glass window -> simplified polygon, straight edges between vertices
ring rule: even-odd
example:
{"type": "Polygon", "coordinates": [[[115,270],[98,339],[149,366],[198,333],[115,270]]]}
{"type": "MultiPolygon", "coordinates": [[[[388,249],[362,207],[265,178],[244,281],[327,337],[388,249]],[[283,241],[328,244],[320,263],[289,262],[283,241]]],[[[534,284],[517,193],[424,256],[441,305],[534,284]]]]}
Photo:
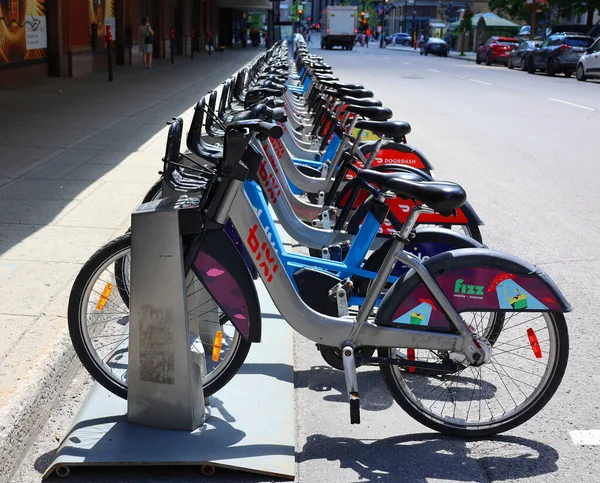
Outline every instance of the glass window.
{"type": "Polygon", "coordinates": [[[592,47],[592,51],[595,52],[600,52],[600,39],[598,39],[592,47]]]}
{"type": "Polygon", "coordinates": [[[588,48],[592,44],[593,40],[592,38],[587,38],[583,37],[577,38],[572,37],[570,38],[565,38],[563,42],[571,47],[579,47],[588,48]]]}
{"type": "Polygon", "coordinates": [[[494,44],[496,42],[496,38],[494,37],[490,37],[486,43],[486,45],[494,44]]]}

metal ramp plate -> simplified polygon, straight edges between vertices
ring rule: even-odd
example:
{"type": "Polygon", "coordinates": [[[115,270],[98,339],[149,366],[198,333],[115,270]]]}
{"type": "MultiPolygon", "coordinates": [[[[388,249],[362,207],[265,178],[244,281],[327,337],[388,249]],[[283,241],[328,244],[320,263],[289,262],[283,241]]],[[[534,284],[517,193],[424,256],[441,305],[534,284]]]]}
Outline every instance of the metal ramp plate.
{"type": "Polygon", "coordinates": [[[257,286],[263,315],[262,343],[253,345],[245,364],[229,384],[210,399],[210,417],[205,425],[192,432],[156,429],[132,424],[126,421],[127,402],[95,384],[43,477],[47,477],[60,467],[67,468],[75,466],[198,465],[209,465],[293,479],[295,470],[293,348],[292,330],[280,316],[262,284],[258,281],[257,286]]]}

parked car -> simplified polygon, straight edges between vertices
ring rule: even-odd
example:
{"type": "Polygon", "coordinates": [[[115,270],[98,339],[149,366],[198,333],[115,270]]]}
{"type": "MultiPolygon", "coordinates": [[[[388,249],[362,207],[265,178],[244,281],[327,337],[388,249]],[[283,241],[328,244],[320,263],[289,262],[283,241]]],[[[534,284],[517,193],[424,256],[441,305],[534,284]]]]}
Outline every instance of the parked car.
{"type": "Polygon", "coordinates": [[[392,39],[394,39],[395,45],[403,45],[407,46],[412,45],[413,41],[412,36],[406,33],[395,33],[385,38],[386,45],[392,44],[392,39]]]}
{"type": "Polygon", "coordinates": [[[590,78],[600,78],[600,36],[589,49],[588,48],[578,61],[576,72],[577,80],[584,81],[590,78]]]}
{"type": "Polygon", "coordinates": [[[446,57],[448,54],[448,44],[443,40],[439,38],[430,38],[425,42],[421,44],[420,49],[420,55],[424,55],[433,54],[446,57]]]}
{"type": "Polygon", "coordinates": [[[520,43],[518,48],[511,51],[507,63],[507,67],[510,69],[519,68],[523,71],[527,70],[526,69],[526,61],[527,55],[537,48],[541,43],[529,40],[525,40],[520,43]]]}
{"type": "Polygon", "coordinates": [[[516,36],[519,40],[526,40],[530,38],[531,26],[527,25],[523,25],[516,36]]]}
{"type": "Polygon", "coordinates": [[[542,44],[527,55],[527,70],[530,74],[534,74],[538,70],[545,71],[546,75],[551,76],[562,72],[566,77],[570,77],[576,69],[581,56],[595,42],[592,37],[574,33],[560,33],[549,36],[542,44]]]}
{"type": "Polygon", "coordinates": [[[511,37],[507,37],[491,36],[485,44],[480,45],[476,53],[476,63],[481,64],[484,60],[487,66],[495,62],[507,64],[510,52],[519,47],[519,42],[517,38],[511,37]]]}

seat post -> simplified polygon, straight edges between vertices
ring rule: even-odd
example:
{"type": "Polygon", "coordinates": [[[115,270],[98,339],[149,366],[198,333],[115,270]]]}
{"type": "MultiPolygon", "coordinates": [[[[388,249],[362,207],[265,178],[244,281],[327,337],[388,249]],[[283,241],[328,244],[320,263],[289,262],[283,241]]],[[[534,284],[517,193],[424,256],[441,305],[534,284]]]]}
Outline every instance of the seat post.
{"type": "Polygon", "coordinates": [[[404,249],[409,240],[409,236],[418,218],[421,213],[433,213],[433,210],[428,207],[420,206],[415,206],[411,211],[401,230],[394,234],[394,241],[389,249],[376,277],[373,282],[370,289],[366,295],[363,305],[360,308],[356,320],[356,324],[350,336],[350,340],[354,341],[361,328],[366,322],[390,275],[396,263],[396,253],[404,249]]]}

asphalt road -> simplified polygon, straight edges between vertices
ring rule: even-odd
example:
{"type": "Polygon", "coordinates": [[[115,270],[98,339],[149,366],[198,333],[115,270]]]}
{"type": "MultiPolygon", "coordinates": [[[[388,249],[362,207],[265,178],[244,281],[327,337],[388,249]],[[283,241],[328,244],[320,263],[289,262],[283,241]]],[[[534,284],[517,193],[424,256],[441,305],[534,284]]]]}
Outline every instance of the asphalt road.
{"type": "MultiPolygon", "coordinates": [[[[459,182],[466,188],[471,203],[486,224],[482,229],[484,241],[491,247],[512,253],[542,266],[558,284],[576,310],[567,315],[572,345],[567,373],[554,399],[534,419],[493,440],[467,441],[442,437],[413,421],[391,400],[376,369],[360,369],[359,380],[363,408],[361,425],[350,426],[342,373],[327,367],[311,343],[297,336],[295,346],[297,441],[297,482],[375,481],[379,482],[600,481],[600,446],[575,445],[570,431],[600,429],[598,315],[600,285],[596,271],[600,271],[598,251],[600,203],[597,137],[600,132],[600,82],[581,83],[561,76],[553,78],[447,58],[423,57],[410,53],[372,48],[351,51],[319,51],[343,81],[365,84],[400,119],[410,122],[413,130],[408,141],[421,149],[434,164],[436,178],[459,182]]],[[[69,481],[196,481],[199,473],[183,469],[167,474],[132,472],[73,473],[69,481]]],[[[266,481],[259,478],[220,471],[210,481],[266,481]]],[[[30,457],[30,464],[43,464],[44,443],[38,444],[38,458],[30,457]]],[[[57,412],[53,424],[63,426],[68,418],[57,412]]],[[[23,471],[20,481],[29,481],[33,471],[23,471]]],[[[52,425],[45,430],[46,438],[52,436],[52,425]]],[[[77,403],[77,393],[65,396],[77,403]]]]}

